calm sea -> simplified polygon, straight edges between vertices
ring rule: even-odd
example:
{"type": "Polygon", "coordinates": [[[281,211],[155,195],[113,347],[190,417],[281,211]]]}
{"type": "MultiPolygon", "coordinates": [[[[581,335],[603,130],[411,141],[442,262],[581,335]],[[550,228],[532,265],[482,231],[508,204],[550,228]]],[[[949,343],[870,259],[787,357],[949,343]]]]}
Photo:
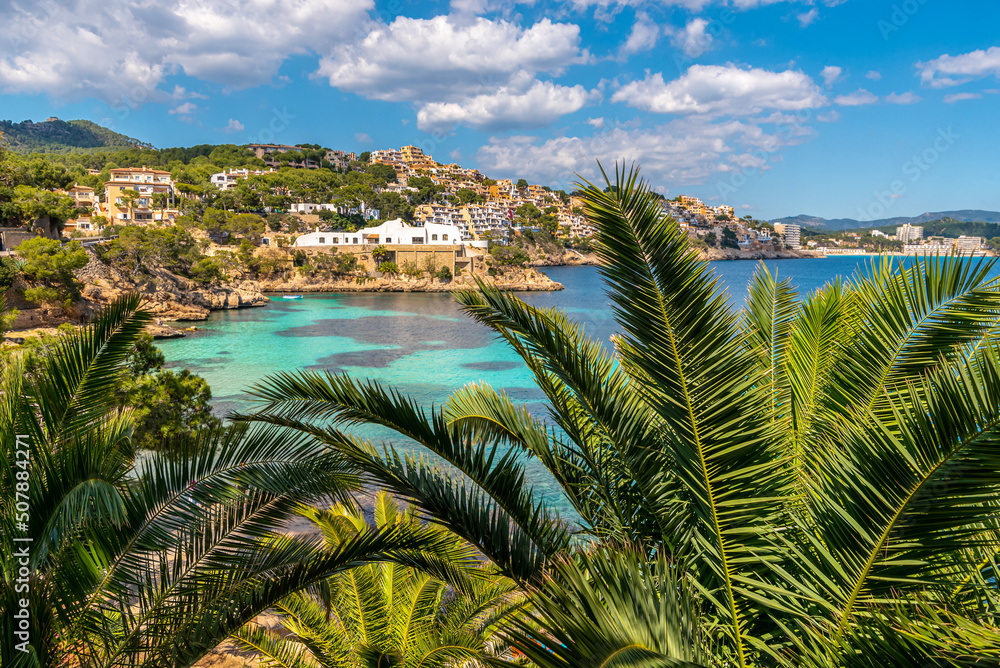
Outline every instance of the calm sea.
{"type": "MultiPolygon", "coordinates": [[[[462,316],[449,294],[418,293],[359,293],[307,295],[300,301],[276,299],[263,308],[215,312],[188,338],[159,341],[170,367],[186,367],[207,379],[212,388],[217,413],[252,408],[243,391],[270,374],[304,368],[345,372],[355,377],[375,379],[428,405],[445,401],[450,393],[469,382],[487,382],[542,413],[542,394],[535,388],[523,362],[485,328],[462,316]]],[[[561,292],[521,294],[522,298],[535,306],[563,308],[573,318],[584,323],[588,334],[606,341],[616,330],[598,270],[592,267],[547,267],[544,272],[566,287],[561,292]]],[[[824,285],[838,275],[845,277],[862,270],[869,258],[843,257],[769,261],[768,267],[781,278],[790,277],[802,294],[824,285]]],[[[741,261],[712,263],[736,307],[742,306],[756,263],[741,261]]],[[[532,479],[544,494],[549,485],[544,472],[532,471],[532,479]]],[[[363,434],[378,439],[390,436],[368,427],[363,434]]]]}

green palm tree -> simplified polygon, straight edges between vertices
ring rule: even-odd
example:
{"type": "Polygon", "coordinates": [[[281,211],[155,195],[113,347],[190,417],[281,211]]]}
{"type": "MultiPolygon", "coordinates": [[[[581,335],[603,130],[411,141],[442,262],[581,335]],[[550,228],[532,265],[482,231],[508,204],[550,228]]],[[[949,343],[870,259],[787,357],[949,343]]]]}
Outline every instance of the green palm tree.
{"type": "MultiPolygon", "coordinates": [[[[546,421],[487,385],[467,385],[440,408],[425,409],[379,384],[313,372],[279,375],[254,388],[261,408],[248,418],[311,435],[339,452],[375,483],[411,500],[426,517],[470,541],[505,574],[533,592],[571,582],[552,569],[572,555],[574,538],[600,545],[633,545],[651,562],[664,558],[690,588],[712,665],[976,665],[997,665],[1000,478],[1000,286],[990,278],[994,264],[953,258],[872,262],[867,271],[804,296],[761,266],[751,284],[746,309],[735,309],[716,276],[692,251],[685,234],[663,213],[655,196],[633,170],[617,172],[606,190],[587,184],[582,192],[619,330],[611,353],[558,310],[538,309],[486,285],[457,297],[467,314],[496,331],[523,359],[548,400],[546,421]],[[575,527],[560,519],[526,482],[526,458],[546,466],[576,515],[575,527]],[[342,428],[360,422],[383,425],[435,454],[434,460],[353,437],[342,428]]],[[[624,644],[655,637],[656,618],[634,616],[627,632],[593,618],[594,637],[615,636],[624,644]]],[[[691,659],[646,644],[648,666],[691,659]]],[[[636,600],[649,599],[653,579],[636,579],[636,600]]],[[[600,592],[600,579],[581,565],[588,585],[600,592]]],[[[541,642],[542,653],[556,657],[560,648],[541,642]]],[[[596,655],[580,665],[603,665],[596,655]]]]}
{"type": "Polygon", "coordinates": [[[139,309],[139,297],[130,295],[108,306],[93,326],[60,339],[43,361],[41,372],[28,374],[17,357],[0,374],[0,489],[3,544],[0,553],[0,660],[4,666],[56,666],[70,662],[82,667],[139,666],[189,666],[265,609],[294,592],[365,561],[387,559],[435,569],[451,547],[427,528],[398,526],[362,531],[334,546],[318,538],[290,538],[281,530],[300,505],[334,497],[347,500],[358,481],[339,454],[321,451],[309,439],[269,428],[241,426],[204,432],[187,442],[171,444],[170,452],[137,454],[130,445],[131,411],[112,408],[117,383],[150,315],[139,309]]]}
{"type": "MultiPolygon", "coordinates": [[[[235,636],[245,650],[259,652],[266,666],[293,668],[317,667],[324,668],[433,668],[449,666],[485,666],[487,659],[503,655],[507,646],[499,639],[498,628],[524,605],[515,583],[480,565],[476,552],[464,541],[440,528],[435,531],[452,544],[452,552],[440,570],[451,580],[461,583],[459,588],[423,570],[396,563],[384,562],[358,566],[323,581],[310,592],[298,592],[275,606],[283,615],[281,632],[252,623],[235,636]]],[[[330,510],[307,509],[303,511],[333,547],[348,543],[367,531],[419,526],[413,507],[400,508],[387,493],[379,493],[374,503],[374,524],[370,524],[358,509],[339,505],[330,510]]]]}

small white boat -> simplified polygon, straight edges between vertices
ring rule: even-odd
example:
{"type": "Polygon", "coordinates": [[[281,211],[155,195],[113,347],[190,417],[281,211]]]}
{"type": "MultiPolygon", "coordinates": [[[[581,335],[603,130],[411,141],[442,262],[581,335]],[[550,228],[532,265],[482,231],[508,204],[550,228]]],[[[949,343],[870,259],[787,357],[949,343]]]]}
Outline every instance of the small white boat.
{"type": "Polygon", "coordinates": [[[301,300],[303,296],[299,295],[283,295],[282,298],[288,300],[301,300]]]}

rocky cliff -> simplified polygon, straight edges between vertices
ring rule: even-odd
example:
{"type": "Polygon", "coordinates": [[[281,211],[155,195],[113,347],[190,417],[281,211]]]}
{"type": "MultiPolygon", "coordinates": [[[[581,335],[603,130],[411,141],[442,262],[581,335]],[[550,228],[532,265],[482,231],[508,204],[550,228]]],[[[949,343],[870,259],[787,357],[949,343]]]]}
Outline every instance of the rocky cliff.
{"type": "MultiPolygon", "coordinates": [[[[475,280],[469,276],[461,276],[450,280],[431,278],[412,278],[404,276],[388,277],[383,276],[358,280],[353,277],[341,279],[294,278],[290,279],[280,278],[262,279],[252,283],[262,292],[288,292],[299,293],[322,292],[447,292],[475,287],[475,280]]],[[[503,291],[549,291],[562,290],[563,286],[539,271],[530,268],[520,270],[508,269],[501,275],[485,278],[503,291]]]]}
{"type": "Polygon", "coordinates": [[[785,259],[790,259],[808,257],[814,257],[814,255],[807,252],[788,250],[756,250],[746,251],[728,248],[708,248],[706,249],[697,249],[701,258],[711,261],[742,260],[785,259]]]}
{"type": "Polygon", "coordinates": [[[204,320],[211,311],[238,308],[261,306],[269,301],[253,283],[245,281],[226,285],[204,285],[175,274],[159,266],[146,266],[143,273],[130,273],[104,263],[92,256],[90,261],[76,276],[84,285],[82,292],[86,301],[98,306],[103,306],[124,293],[135,292],[142,294],[146,300],[147,306],[157,317],[166,320],[204,320]]]}

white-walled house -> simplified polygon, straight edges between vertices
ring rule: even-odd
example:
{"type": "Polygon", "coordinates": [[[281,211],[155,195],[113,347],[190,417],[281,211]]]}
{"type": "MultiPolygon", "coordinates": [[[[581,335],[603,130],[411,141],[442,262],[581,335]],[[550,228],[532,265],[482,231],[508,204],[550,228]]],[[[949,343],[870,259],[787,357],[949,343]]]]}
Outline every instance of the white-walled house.
{"type": "Polygon", "coordinates": [[[365,228],[356,232],[313,232],[297,237],[294,246],[300,247],[351,245],[462,245],[462,232],[459,227],[452,225],[428,223],[420,227],[411,226],[400,219],[394,219],[375,227],[365,228]]]}

